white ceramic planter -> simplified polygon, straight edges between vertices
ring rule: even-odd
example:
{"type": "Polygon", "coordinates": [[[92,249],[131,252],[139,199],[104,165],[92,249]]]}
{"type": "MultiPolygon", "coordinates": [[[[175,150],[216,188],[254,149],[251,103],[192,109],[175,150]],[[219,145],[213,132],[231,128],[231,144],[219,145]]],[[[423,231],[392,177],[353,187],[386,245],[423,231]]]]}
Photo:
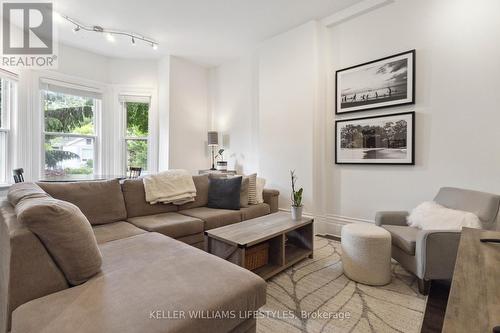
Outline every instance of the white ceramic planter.
{"type": "Polygon", "coordinates": [[[302,214],[303,206],[298,207],[292,206],[291,207],[291,211],[292,219],[297,221],[302,219],[302,214]]]}

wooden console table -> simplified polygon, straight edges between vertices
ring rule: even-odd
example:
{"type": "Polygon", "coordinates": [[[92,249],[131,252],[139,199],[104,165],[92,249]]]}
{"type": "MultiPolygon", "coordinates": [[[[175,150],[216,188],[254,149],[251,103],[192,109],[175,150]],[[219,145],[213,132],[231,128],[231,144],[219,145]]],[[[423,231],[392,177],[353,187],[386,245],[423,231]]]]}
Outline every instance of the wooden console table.
{"type": "Polygon", "coordinates": [[[205,232],[207,252],[211,253],[238,265],[244,267],[245,263],[245,253],[248,248],[265,242],[269,243],[269,261],[266,265],[252,271],[266,280],[267,279],[298,262],[308,257],[313,258],[313,218],[304,217],[299,221],[292,220],[289,213],[280,212],[272,214],[210,230],[205,232]]]}
{"type": "Polygon", "coordinates": [[[493,333],[493,327],[500,326],[500,243],[484,243],[479,240],[483,238],[500,238],[500,232],[487,231],[468,228],[463,228],[459,245],[452,283],[442,332],[447,333],[457,333],[461,332],[474,333],[493,333]]]}

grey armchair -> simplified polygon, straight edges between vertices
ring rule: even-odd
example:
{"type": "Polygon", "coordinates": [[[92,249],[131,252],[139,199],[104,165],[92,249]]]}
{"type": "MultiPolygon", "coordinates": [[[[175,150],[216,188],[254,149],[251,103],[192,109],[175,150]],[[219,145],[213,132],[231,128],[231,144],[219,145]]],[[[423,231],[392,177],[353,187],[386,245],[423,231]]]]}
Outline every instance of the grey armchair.
{"type": "MultiPolygon", "coordinates": [[[[407,225],[406,220],[409,212],[399,211],[383,211],[376,214],[375,223],[391,233],[392,243],[392,257],[406,269],[416,275],[419,280],[419,291],[424,294],[428,293],[431,280],[444,279],[452,279],[460,236],[460,231],[438,230],[421,230],[407,225]]],[[[483,192],[447,187],[440,189],[433,201],[448,208],[471,212],[477,215],[481,221],[485,229],[495,228],[500,204],[500,196],[483,192]]]]}

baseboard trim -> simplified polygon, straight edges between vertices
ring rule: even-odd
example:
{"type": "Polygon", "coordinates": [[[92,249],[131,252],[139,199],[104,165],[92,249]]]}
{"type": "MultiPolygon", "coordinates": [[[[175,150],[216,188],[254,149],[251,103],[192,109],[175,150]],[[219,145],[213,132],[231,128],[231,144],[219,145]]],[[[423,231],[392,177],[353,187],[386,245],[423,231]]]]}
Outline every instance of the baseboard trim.
{"type": "MultiPolygon", "coordinates": [[[[368,223],[373,224],[374,220],[363,219],[333,214],[316,215],[312,213],[308,212],[304,212],[303,215],[313,217],[315,220],[315,234],[322,235],[331,235],[336,237],[340,237],[341,233],[341,229],[344,225],[352,223],[368,223]]],[[[278,210],[286,212],[291,212],[289,210],[281,208],[278,210]]]]}
{"type": "Polygon", "coordinates": [[[316,232],[319,234],[332,235],[340,238],[342,227],[347,224],[354,223],[367,223],[372,224],[375,222],[371,220],[357,218],[338,215],[332,214],[328,214],[324,215],[320,215],[315,217],[316,232]]]}

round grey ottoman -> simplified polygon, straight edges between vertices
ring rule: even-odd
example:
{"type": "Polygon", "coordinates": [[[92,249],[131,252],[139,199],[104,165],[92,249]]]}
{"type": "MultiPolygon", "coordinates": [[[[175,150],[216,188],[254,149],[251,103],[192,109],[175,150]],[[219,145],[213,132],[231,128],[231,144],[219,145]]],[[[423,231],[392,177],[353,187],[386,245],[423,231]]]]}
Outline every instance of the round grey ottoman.
{"type": "Polygon", "coordinates": [[[377,226],[365,223],[353,223],[343,227],[341,233],[342,262],[345,275],[352,280],[369,285],[384,285],[390,283],[391,279],[391,234],[386,230],[377,226]]]}

